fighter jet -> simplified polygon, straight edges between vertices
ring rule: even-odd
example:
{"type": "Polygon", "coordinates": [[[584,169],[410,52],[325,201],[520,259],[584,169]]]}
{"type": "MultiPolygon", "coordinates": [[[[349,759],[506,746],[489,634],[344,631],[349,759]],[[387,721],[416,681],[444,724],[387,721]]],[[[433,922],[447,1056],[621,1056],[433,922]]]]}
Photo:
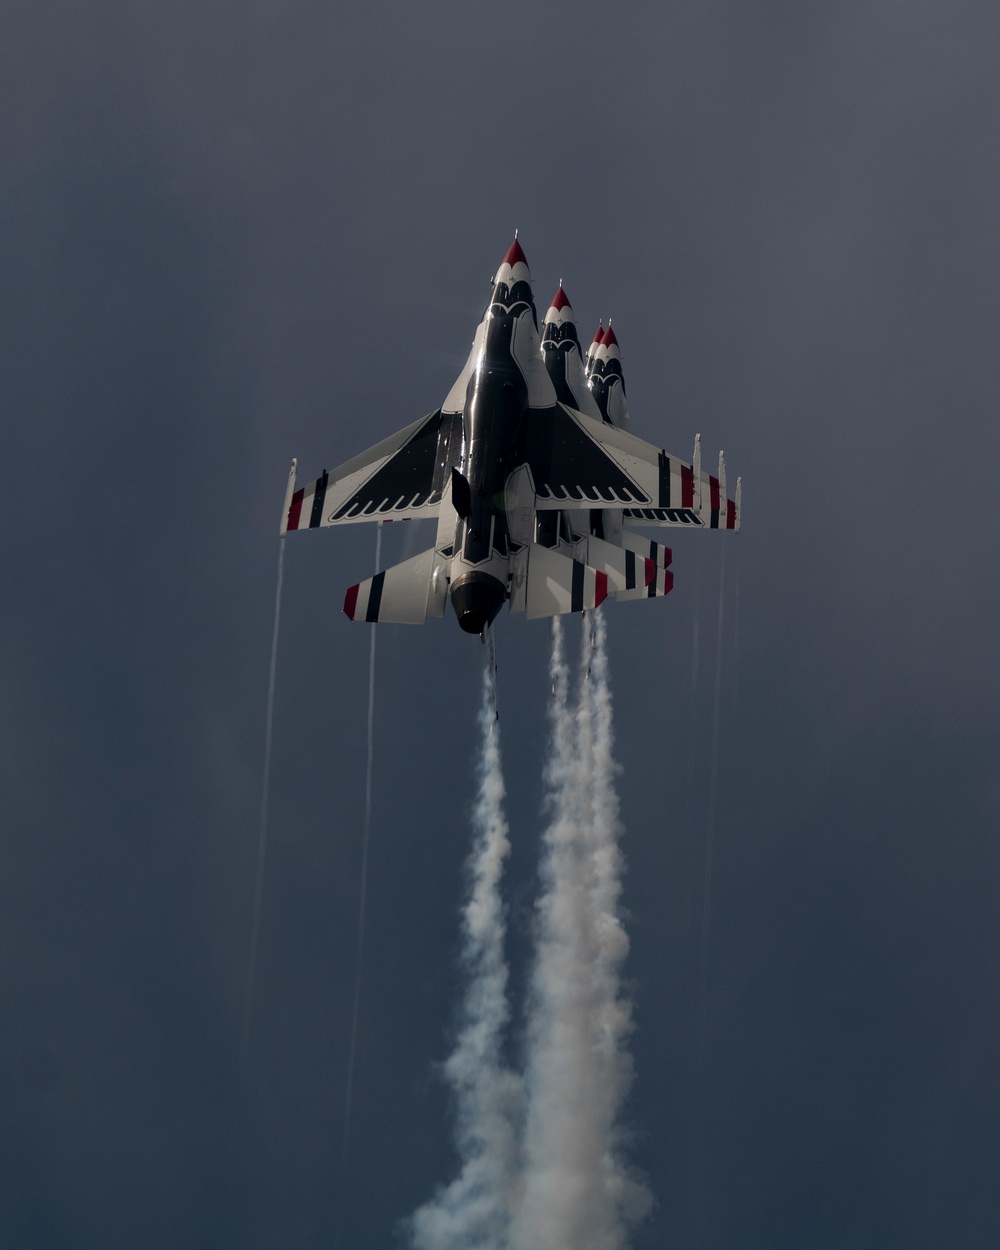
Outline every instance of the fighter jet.
{"type": "MultiPolygon", "coordinates": [[[[543,358],[558,400],[597,420],[628,430],[630,425],[619,348],[610,323],[606,332],[600,324],[585,360],[581,360],[572,308],[561,281],[544,320],[541,346],[543,358]]],[[[541,542],[542,517],[559,515],[560,535],[567,535],[574,545],[574,554],[585,562],[600,564],[600,542],[608,542],[625,551],[626,586],[613,588],[614,598],[624,600],[667,594],[673,588],[673,574],[669,571],[672,555],[670,548],[648,541],[623,527],[621,509],[592,509],[585,513],[539,514],[538,537],[541,542]]],[[[616,557],[608,561],[614,570],[616,557]]]]}
{"type": "Polygon", "coordinates": [[[343,609],[351,620],[417,623],[444,615],[449,597],[462,630],[483,635],[505,605],[534,619],[596,607],[609,595],[646,597],[667,551],[623,526],[609,537],[594,531],[593,513],[621,512],[623,520],[644,525],[739,529],[740,484],[734,501],[725,499],[724,471],[710,479],[701,472],[697,439],[693,463],[685,462],[620,428],[609,399],[603,412],[599,399],[612,393],[612,350],[602,342],[593,349],[590,387],[582,383],[576,327],[563,333],[565,301],[546,322],[547,350],[542,352],[528,264],[516,235],[493,279],[492,295],[465,366],[439,408],[301,489],[296,486],[297,463],[292,461],[279,533],[372,521],[437,518],[434,546],[348,589],[343,609]],[[576,362],[559,370],[555,357],[572,336],[576,362]],[[593,379],[600,367],[603,392],[593,379]]]}

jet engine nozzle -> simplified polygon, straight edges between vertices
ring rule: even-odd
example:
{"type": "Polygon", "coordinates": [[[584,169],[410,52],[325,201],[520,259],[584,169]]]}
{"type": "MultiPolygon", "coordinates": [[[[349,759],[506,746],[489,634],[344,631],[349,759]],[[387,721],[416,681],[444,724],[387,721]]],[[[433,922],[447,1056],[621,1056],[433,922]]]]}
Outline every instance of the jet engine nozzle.
{"type": "Polygon", "coordinates": [[[452,603],[461,628],[468,633],[479,634],[494,621],[506,599],[506,589],[498,579],[484,572],[471,572],[454,581],[451,590],[452,603]]]}

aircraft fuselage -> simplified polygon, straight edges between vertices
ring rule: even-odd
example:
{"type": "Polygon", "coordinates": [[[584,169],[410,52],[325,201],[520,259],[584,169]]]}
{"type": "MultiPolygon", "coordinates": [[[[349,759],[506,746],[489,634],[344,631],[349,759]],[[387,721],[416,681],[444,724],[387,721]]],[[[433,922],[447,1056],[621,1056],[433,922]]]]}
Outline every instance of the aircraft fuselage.
{"type": "Polygon", "coordinates": [[[513,353],[513,335],[518,318],[526,312],[533,316],[531,306],[519,300],[509,305],[494,302],[487,313],[482,355],[470,377],[463,416],[464,450],[460,472],[468,487],[468,497],[460,509],[451,575],[451,598],[460,626],[468,632],[479,633],[494,620],[507,598],[510,545],[504,489],[515,464],[517,442],[528,410],[527,384],[513,353]]]}

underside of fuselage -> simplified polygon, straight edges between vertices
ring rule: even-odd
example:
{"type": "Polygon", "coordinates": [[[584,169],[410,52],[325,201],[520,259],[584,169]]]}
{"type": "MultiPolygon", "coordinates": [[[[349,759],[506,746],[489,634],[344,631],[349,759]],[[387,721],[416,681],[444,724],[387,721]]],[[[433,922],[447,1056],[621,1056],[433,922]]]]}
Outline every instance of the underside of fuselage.
{"type": "Polygon", "coordinates": [[[507,513],[507,483],[515,467],[516,452],[529,411],[528,382],[515,354],[515,341],[537,338],[536,316],[528,281],[509,281],[499,275],[484,320],[483,348],[470,376],[463,415],[464,449],[458,471],[464,480],[460,487],[465,506],[459,511],[450,578],[452,604],[462,630],[479,634],[492,623],[507,600],[512,548],[507,513]]]}
{"type": "Polygon", "coordinates": [[[629,524],[739,529],[740,489],[728,500],[722,456],[717,477],[701,470],[699,440],[690,464],[631,434],[616,336],[602,325],[584,358],[568,298],[561,285],[546,314],[540,336],[527,263],[516,237],[496,273],[490,300],[465,366],[439,408],[297,490],[295,462],[289,477],[279,533],[372,521],[434,518],[438,525],[433,546],[348,588],[343,608],[351,620],[418,624],[445,615],[449,599],[463,631],[482,635],[505,605],[531,619],[596,607],[609,595],[621,601],[667,594],[672,586],[671,549],[636,535],[629,524]]]}

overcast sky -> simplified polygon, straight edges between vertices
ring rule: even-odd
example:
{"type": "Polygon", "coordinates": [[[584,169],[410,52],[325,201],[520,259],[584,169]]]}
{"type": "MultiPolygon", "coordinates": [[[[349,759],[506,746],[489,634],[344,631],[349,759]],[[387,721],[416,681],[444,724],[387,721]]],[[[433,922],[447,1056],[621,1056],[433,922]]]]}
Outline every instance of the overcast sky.
{"type": "MultiPolygon", "coordinates": [[[[359,1059],[348,1169],[340,1155],[360,868],[369,632],[340,614],[344,589],[372,570],[375,534],[367,527],[292,536],[287,545],[260,949],[246,1089],[238,1098],[238,1055],[251,924],[279,511],[291,455],[306,481],[439,405],[466,356],[493,272],[518,226],[542,311],[562,277],[584,334],[613,315],[636,434],[689,458],[695,432],[744,479],[744,529],[720,568],[721,534],[681,534],[674,543],[676,591],[664,601],[607,607],[626,855],[637,1078],[627,1118],[658,1207],[634,1236],[635,1250],[923,1250],[1000,1245],[998,608],[996,493],[1000,10],[992,0],[859,0],[832,5],[679,0],[668,4],[402,3],[174,0],[170,5],[9,1],[0,58],[0,408],[4,473],[0,890],[0,1243],[25,1250],[216,1247],[395,1247],[402,1219],[454,1172],[446,1097],[438,1072],[450,1035],[482,649],[448,618],[419,629],[379,627],[375,786],[359,1059]],[[720,585],[724,586],[716,830],[704,1038],[699,1046],[700,904],[707,824],[720,585]]],[[[538,855],[549,637],[545,623],[499,620],[500,694],[513,849],[508,885],[514,986],[524,988],[538,855]]],[[[418,549],[402,524],[386,531],[387,559],[418,549]]]]}

